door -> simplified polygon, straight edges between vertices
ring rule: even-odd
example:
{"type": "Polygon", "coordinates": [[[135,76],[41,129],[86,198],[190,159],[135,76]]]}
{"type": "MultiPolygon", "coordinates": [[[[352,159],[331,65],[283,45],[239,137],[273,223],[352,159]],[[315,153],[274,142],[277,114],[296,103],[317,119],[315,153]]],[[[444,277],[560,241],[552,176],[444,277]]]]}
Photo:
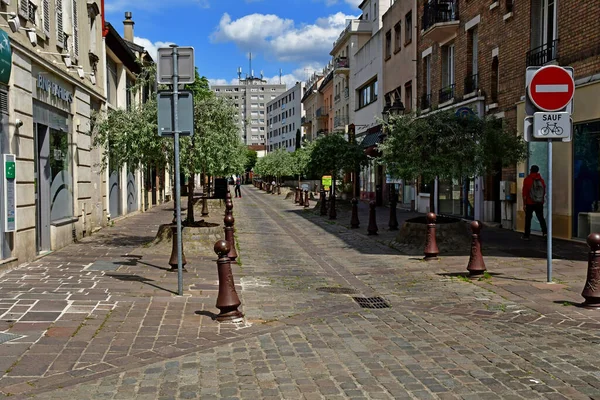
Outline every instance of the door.
{"type": "Polygon", "coordinates": [[[109,211],[112,219],[116,218],[121,214],[120,195],[120,175],[118,171],[112,171],[109,178],[109,211]]]}
{"type": "Polygon", "coordinates": [[[35,137],[37,151],[35,152],[36,159],[34,163],[35,181],[36,221],[36,229],[37,251],[39,253],[50,250],[50,215],[51,213],[50,200],[51,168],[50,163],[50,152],[49,127],[41,124],[35,124],[34,129],[36,134],[35,137]]]}
{"type": "Polygon", "coordinates": [[[133,171],[128,171],[127,188],[127,212],[130,213],[138,210],[138,190],[134,173],[133,171]]]}

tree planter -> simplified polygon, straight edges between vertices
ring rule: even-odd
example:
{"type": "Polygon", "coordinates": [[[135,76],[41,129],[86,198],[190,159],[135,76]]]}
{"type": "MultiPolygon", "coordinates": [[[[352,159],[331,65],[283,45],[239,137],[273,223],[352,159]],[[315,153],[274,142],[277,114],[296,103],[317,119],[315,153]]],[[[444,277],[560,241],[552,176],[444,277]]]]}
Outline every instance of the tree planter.
{"type": "MultiPolygon", "coordinates": [[[[457,218],[442,216],[437,216],[436,223],[436,238],[440,256],[451,253],[464,253],[468,254],[471,244],[471,237],[468,226],[468,223],[457,218]]],[[[414,247],[416,251],[421,252],[425,246],[427,231],[427,221],[425,215],[405,221],[396,237],[396,242],[402,245],[410,248],[414,247]]]]}

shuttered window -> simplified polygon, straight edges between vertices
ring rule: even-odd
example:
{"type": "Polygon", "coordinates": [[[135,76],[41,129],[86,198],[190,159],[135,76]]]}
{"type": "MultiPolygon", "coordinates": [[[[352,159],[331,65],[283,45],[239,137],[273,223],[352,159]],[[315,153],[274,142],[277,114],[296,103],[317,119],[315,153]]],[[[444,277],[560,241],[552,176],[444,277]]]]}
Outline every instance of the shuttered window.
{"type": "Polygon", "coordinates": [[[73,51],[76,58],[79,54],[79,42],[78,19],[77,4],[77,0],[72,0],[72,14],[73,36],[73,51]]]}
{"type": "Polygon", "coordinates": [[[63,17],[63,13],[62,0],[55,0],[56,10],[56,21],[57,21],[56,25],[57,37],[56,35],[57,43],[57,47],[64,48],[64,42],[63,17]]]}
{"type": "Polygon", "coordinates": [[[43,0],[43,29],[48,38],[50,34],[50,0],[43,0]]]}
{"type": "Polygon", "coordinates": [[[4,114],[7,115],[9,114],[8,99],[8,90],[4,85],[0,85],[0,114],[4,114]]]}
{"type": "Polygon", "coordinates": [[[29,0],[19,0],[19,5],[18,14],[24,18],[28,19],[29,17],[29,0]]]}

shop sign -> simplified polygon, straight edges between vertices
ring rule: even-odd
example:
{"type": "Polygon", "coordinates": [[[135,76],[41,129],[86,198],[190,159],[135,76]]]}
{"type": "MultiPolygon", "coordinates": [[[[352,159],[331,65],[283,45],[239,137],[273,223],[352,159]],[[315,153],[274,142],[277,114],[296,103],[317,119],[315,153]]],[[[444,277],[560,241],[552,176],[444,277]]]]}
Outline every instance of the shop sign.
{"type": "Polygon", "coordinates": [[[45,77],[43,73],[39,73],[37,83],[37,87],[64,101],[72,103],[73,99],[73,93],[62,87],[56,83],[51,81],[49,78],[45,77]]]}
{"type": "Polygon", "coordinates": [[[325,190],[327,190],[331,187],[332,183],[332,176],[328,175],[324,175],[326,176],[322,176],[322,186],[323,186],[325,190]]]}
{"type": "Polygon", "coordinates": [[[9,83],[11,73],[12,65],[12,49],[10,43],[10,39],[7,32],[0,29],[0,83],[7,84],[9,83]]]}

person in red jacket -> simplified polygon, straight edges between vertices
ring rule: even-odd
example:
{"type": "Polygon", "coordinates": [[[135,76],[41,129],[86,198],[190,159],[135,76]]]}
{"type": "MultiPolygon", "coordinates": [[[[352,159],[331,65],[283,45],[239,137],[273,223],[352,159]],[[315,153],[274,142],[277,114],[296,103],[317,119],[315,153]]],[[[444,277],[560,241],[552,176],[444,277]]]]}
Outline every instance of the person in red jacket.
{"type": "Polygon", "coordinates": [[[531,223],[534,211],[538,219],[544,236],[547,234],[547,227],[544,215],[544,203],[546,192],[546,186],[544,181],[539,172],[539,167],[536,165],[532,165],[530,169],[530,173],[525,179],[523,184],[522,193],[525,214],[525,229],[523,239],[529,240],[531,229],[531,223]]]}

